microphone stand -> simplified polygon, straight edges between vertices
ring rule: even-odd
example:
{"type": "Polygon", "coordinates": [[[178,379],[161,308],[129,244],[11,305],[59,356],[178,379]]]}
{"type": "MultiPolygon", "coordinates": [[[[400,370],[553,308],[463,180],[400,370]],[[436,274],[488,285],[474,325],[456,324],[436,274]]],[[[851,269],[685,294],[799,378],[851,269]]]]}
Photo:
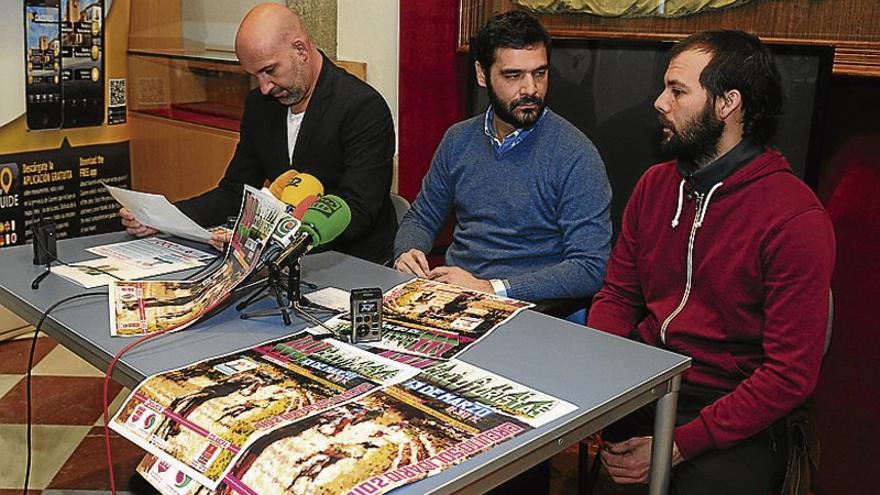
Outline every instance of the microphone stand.
{"type": "Polygon", "coordinates": [[[247,319],[281,315],[285,325],[291,325],[290,314],[294,313],[310,323],[320,326],[329,332],[335,334],[330,328],[307,311],[307,307],[315,311],[327,311],[313,305],[301,292],[301,263],[303,256],[312,248],[308,243],[308,235],[304,235],[298,239],[276,259],[266,263],[268,270],[267,277],[241,287],[240,290],[246,290],[264,283],[261,288],[237,305],[236,310],[241,311],[268,295],[274,296],[277,306],[273,308],[239,314],[241,319],[247,319]],[[287,277],[284,281],[283,274],[283,268],[287,268],[287,277]]]}
{"type": "Polygon", "coordinates": [[[268,290],[278,304],[276,308],[239,314],[241,319],[248,319],[258,317],[281,315],[285,325],[291,325],[290,311],[282,295],[283,285],[281,279],[281,268],[276,261],[267,262],[268,272],[268,277],[242,288],[248,288],[257,284],[264,283],[263,287],[256,291],[243,301],[236,305],[238,312],[242,310],[266,296],[265,292],[268,290]]]}

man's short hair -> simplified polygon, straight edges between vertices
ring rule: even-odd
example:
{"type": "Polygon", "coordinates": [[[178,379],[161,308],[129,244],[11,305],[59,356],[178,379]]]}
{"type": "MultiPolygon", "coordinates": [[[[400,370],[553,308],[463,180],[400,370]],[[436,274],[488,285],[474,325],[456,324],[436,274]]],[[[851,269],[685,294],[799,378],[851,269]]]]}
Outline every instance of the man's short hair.
{"type": "Polygon", "coordinates": [[[782,107],[783,97],[779,74],[769,51],[756,36],[741,31],[731,30],[718,30],[698,33],[690,36],[675,45],[670,52],[671,59],[686,51],[700,51],[710,54],[712,58],[700,75],[700,82],[712,98],[722,97],[726,91],[736,89],[742,94],[744,136],[750,138],[759,144],[765,144],[775,133],[782,107]]]}
{"type": "Polygon", "coordinates": [[[471,53],[487,74],[495,60],[497,48],[504,48],[523,49],[527,47],[543,44],[546,49],[548,60],[550,56],[551,46],[550,36],[541,24],[533,16],[523,11],[515,10],[504,13],[493,15],[478,33],[471,39],[470,46],[471,53]]]}

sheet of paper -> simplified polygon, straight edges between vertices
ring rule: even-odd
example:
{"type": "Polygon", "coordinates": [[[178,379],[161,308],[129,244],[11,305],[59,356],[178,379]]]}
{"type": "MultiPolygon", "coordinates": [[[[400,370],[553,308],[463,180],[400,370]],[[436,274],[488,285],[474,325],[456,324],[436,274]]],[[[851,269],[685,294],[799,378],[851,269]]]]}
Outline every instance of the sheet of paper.
{"type": "Polygon", "coordinates": [[[106,188],[117,201],[132,212],[137,219],[143,224],[164,232],[184,238],[202,242],[206,242],[211,239],[211,234],[205,229],[188,217],[161,195],[132,191],[104,184],[106,188]]]}
{"type": "Polygon", "coordinates": [[[350,310],[350,292],[334,287],[326,287],[306,294],[307,299],[312,303],[317,305],[343,313],[348,313],[350,310]]]}
{"type": "Polygon", "coordinates": [[[193,248],[159,237],[150,237],[140,239],[92,247],[87,249],[91,253],[121,261],[140,268],[151,268],[158,265],[176,262],[183,262],[187,263],[209,261],[220,253],[212,253],[193,248]]]}

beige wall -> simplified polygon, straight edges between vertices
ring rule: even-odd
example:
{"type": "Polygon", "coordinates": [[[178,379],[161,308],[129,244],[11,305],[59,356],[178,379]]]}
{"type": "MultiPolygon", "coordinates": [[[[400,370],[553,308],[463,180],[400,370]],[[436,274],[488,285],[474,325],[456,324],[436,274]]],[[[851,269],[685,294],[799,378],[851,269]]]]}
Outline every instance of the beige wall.
{"type": "Polygon", "coordinates": [[[22,5],[19,1],[17,5],[19,10],[13,9],[0,18],[0,67],[4,68],[0,72],[0,123],[0,127],[23,114],[25,110],[24,65],[24,30],[22,16],[22,5]]]}
{"type": "MultiPolygon", "coordinates": [[[[233,49],[234,37],[239,23],[246,13],[254,6],[267,0],[183,0],[181,4],[181,12],[184,46],[195,48],[205,48],[229,50],[233,49]]],[[[283,0],[275,0],[270,3],[284,3],[283,0]]]]}
{"type": "Polygon", "coordinates": [[[367,62],[367,81],[382,94],[388,103],[397,128],[398,116],[398,63],[399,0],[338,0],[338,20],[337,41],[338,59],[367,62]]]}
{"type": "MultiPolygon", "coordinates": [[[[381,93],[388,103],[396,124],[397,118],[398,24],[398,12],[399,0],[272,0],[279,3],[286,4],[301,13],[318,45],[330,56],[338,59],[365,62],[367,66],[367,81],[381,93]]],[[[251,8],[265,0],[186,0],[182,2],[183,32],[186,45],[232,50],[236,29],[241,19],[251,8]]]]}

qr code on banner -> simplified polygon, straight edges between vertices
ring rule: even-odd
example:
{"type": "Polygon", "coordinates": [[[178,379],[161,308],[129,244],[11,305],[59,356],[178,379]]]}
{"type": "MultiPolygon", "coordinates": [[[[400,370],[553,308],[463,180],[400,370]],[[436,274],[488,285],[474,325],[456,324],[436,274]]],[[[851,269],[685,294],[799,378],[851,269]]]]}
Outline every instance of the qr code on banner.
{"type": "Polygon", "coordinates": [[[126,79],[109,79],[109,107],[118,107],[126,105],[126,79]]]}

